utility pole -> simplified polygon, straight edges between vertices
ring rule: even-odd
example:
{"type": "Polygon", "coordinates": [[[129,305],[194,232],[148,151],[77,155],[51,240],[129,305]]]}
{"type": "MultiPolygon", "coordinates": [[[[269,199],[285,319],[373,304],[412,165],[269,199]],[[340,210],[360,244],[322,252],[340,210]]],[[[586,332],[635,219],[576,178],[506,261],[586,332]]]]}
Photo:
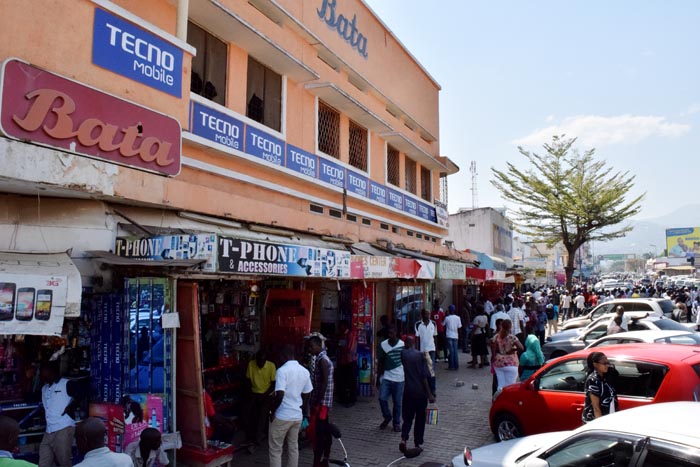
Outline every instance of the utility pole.
{"type": "Polygon", "coordinates": [[[476,161],[471,161],[470,167],[471,179],[472,187],[471,185],[472,199],[472,209],[478,208],[478,199],[477,176],[476,161]]]}

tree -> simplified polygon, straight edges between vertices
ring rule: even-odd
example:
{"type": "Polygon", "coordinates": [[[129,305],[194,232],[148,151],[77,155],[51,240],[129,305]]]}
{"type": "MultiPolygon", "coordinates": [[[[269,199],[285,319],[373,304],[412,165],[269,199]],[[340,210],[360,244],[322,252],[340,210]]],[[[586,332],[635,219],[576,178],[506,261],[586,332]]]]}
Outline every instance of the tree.
{"type": "Polygon", "coordinates": [[[551,247],[561,241],[568,254],[566,266],[566,288],[571,289],[576,251],[585,243],[591,241],[604,241],[622,237],[633,228],[626,226],[615,229],[617,225],[640,212],[644,194],[627,201],[627,197],[634,184],[635,177],[627,172],[616,172],[603,161],[594,159],[595,148],[580,153],[572,147],[577,140],[563,135],[553,137],[552,142],[543,145],[546,152],[541,155],[518,147],[519,152],[529,161],[528,168],[521,170],[511,163],[507,163],[507,169],[503,171],[492,168],[495,179],[493,183],[505,199],[517,205],[514,218],[515,229],[537,241],[545,242],[551,247]]]}

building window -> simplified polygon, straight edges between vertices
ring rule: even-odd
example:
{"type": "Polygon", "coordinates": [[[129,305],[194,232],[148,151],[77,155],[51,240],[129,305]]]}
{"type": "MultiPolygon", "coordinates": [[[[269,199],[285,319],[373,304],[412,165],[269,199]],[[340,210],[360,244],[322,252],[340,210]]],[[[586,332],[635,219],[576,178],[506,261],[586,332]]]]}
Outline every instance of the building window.
{"type": "Polygon", "coordinates": [[[282,91],[282,77],[253,58],[249,56],[248,59],[247,82],[247,93],[246,97],[247,107],[247,117],[277,131],[281,131],[282,91]]]}
{"type": "Polygon", "coordinates": [[[368,135],[367,130],[364,128],[351,121],[350,120],[349,137],[349,161],[352,166],[364,171],[367,171],[368,135]]]}
{"type": "Polygon", "coordinates": [[[389,184],[396,186],[400,186],[399,165],[399,151],[395,148],[389,145],[387,148],[387,180],[389,184]]]}
{"type": "Polygon", "coordinates": [[[417,183],[416,178],[417,166],[416,162],[406,157],[405,160],[405,190],[411,193],[416,194],[416,188],[417,183]]]}
{"type": "Polygon", "coordinates": [[[323,102],[319,101],[318,116],[318,149],[322,152],[336,158],[340,157],[340,113],[323,102]]]}
{"type": "Polygon", "coordinates": [[[227,47],[225,43],[192,22],[188,22],[188,43],[197,49],[197,54],[192,59],[190,91],[222,105],[225,105],[226,93],[227,47]]]}
{"type": "Polygon", "coordinates": [[[421,197],[427,201],[431,201],[431,171],[421,166],[421,197]]]}

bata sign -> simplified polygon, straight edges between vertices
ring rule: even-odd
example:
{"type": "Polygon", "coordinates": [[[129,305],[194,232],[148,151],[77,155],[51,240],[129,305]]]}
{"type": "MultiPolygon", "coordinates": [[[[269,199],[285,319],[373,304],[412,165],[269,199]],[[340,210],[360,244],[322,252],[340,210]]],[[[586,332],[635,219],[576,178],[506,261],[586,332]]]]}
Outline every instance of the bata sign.
{"type": "Polygon", "coordinates": [[[7,136],[23,141],[27,140],[74,153],[164,175],[177,175],[180,170],[181,144],[181,128],[177,120],[17,60],[12,59],[4,62],[0,87],[0,131],[7,136]]]}

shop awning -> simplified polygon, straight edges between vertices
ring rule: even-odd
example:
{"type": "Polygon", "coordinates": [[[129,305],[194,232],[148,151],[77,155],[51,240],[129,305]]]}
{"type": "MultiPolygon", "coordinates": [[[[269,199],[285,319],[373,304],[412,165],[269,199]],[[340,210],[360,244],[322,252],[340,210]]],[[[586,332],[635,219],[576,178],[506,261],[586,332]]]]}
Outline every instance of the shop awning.
{"type": "Polygon", "coordinates": [[[80,317],[82,287],[81,274],[67,253],[28,253],[0,252],[0,335],[22,334],[33,335],[48,335],[61,336],[64,317],[80,317]]]}
{"type": "Polygon", "coordinates": [[[109,251],[93,250],[91,251],[85,251],[87,255],[96,261],[107,264],[119,266],[135,266],[158,267],[192,267],[208,261],[205,259],[161,259],[157,260],[149,259],[121,257],[109,251]]]}

